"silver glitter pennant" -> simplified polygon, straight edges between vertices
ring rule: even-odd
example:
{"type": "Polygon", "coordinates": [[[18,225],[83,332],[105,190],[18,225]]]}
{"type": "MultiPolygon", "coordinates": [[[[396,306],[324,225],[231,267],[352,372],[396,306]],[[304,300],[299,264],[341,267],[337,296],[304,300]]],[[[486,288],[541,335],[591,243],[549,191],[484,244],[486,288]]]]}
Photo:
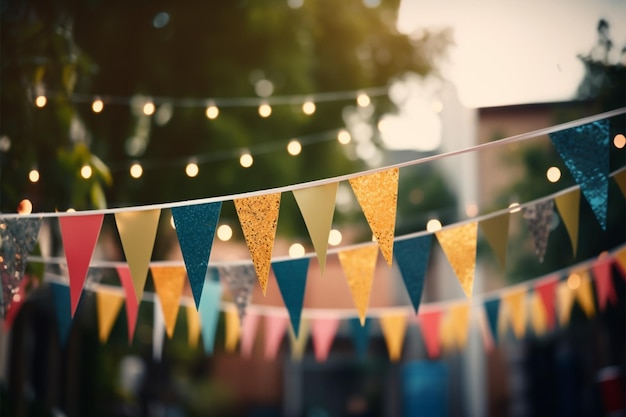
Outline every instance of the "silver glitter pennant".
{"type": "Polygon", "coordinates": [[[527,206],[522,209],[523,216],[527,223],[528,228],[534,240],[535,251],[538,257],[540,262],[543,262],[547,246],[553,214],[554,201],[551,199],[545,201],[541,201],[533,205],[527,206]]]}
{"type": "Polygon", "coordinates": [[[257,279],[255,270],[253,264],[247,264],[243,265],[223,266],[218,268],[220,279],[224,280],[228,289],[232,296],[237,307],[240,323],[243,323],[243,319],[245,315],[245,311],[252,298],[253,287],[257,279]]]}

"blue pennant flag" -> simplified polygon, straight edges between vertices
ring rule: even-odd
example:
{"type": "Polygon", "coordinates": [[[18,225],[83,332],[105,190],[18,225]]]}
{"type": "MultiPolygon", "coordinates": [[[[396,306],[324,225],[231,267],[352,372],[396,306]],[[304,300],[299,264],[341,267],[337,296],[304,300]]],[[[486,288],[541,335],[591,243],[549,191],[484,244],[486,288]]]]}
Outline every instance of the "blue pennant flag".
{"type": "Polygon", "coordinates": [[[308,258],[299,258],[271,263],[285,305],[289,313],[294,334],[297,338],[299,333],[300,319],[304,298],[308,268],[310,259],[308,258]]]}
{"type": "Polygon", "coordinates": [[[426,235],[404,240],[396,240],[394,244],[394,255],[399,268],[408,293],[415,311],[417,313],[421,299],[425,278],[432,241],[432,234],[426,235]]]}
{"type": "Polygon", "coordinates": [[[369,343],[369,330],[371,321],[367,318],[362,326],[359,318],[353,318],[349,320],[350,329],[352,336],[354,347],[358,357],[361,358],[366,357],[369,343]]]}
{"type": "Polygon", "coordinates": [[[494,342],[497,342],[498,338],[498,322],[500,302],[500,298],[495,298],[495,299],[484,302],[485,311],[487,316],[489,326],[493,336],[494,342]]]}
{"type": "Polygon", "coordinates": [[[212,354],[214,349],[215,336],[220,312],[220,304],[222,293],[222,285],[218,279],[212,279],[213,271],[217,277],[216,271],[209,269],[206,281],[203,286],[202,295],[198,309],[200,316],[202,331],[202,336],[205,353],[212,354]]]}
{"type": "Polygon", "coordinates": [[[574,178],[591,207],[602,228],[606,231],[609,171],[609,121],[605,119],[550,134],[550,138],[554,146],[574,178]]]}
{"type": "Polygon", "coordinates": [[[71,306],[69,286],[56,283],[50,283],[53,295],[55,312],[57,319],[59,339],[61,345],[65,346],[67,342],[71,328],[72,322],[70,307],[71,306]]]}
{"type": "Polygon", "coordinates": [[[172,213],[179,242],[186,267],[190,285],[197,309],[199,308],[201,296],[209,260],[210,254],[221,209],[222,202],[176,207],[172,207],[172,213]]]}

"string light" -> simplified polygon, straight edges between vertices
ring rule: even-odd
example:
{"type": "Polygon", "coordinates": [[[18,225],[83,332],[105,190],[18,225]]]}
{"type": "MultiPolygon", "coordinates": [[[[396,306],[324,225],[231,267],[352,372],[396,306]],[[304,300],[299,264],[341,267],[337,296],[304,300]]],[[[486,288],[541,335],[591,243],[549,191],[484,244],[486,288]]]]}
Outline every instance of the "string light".
{"type": "Polygon", "coordinates": [[[217,118],[219,114],[219,110],[217,106],[213,104],[208,106],[207,105],[206,111],[205,113],[207,118],[212,120],[217,118]]]}
{"type": "Polygon", "coordinates": [[[351,139],[351,135],[350,134],[347,130],[343,129],[342,129],[338,132],[337,139],[339,143],[344,145],[350,143],[351,139]]]}
{"type": "Polygon", "coordinates": [[[89,165],[87,164],[81,167],[80,174],[82,178],[87,179],[91,178],[91,177],[93,173],[92,167],[89,165]]]}
{"type": "Polygon", "coordinates": [[[626,145],[626,136],[623,134],[617,134],[614,138],[613,142],[615,147],[619,149],[621,149],[625,147],[626,145]]]}
{"type": "Polygon", "coordinates": [[[40,95],[36,97],[35,101],[35,105],[40,108],[42,108],[47,104],[47,100],[46,96],[42,95],[40,95]]]}
{"type": "Polygon", "coordinates": [[[427,231],[432,233],[438,231],[442,229],[442,225],[440,221],[436,219],[432,219],[427,222],[427,227],[426,225],[427,231]]]}
{"type": "Polygon", "coordinates": [[[68,208],[66,211],[66,212],[71,213],[75,212],[77,211],[73,208],[68,208]]]}
{"type": "Polygon", "coordinates": [[[465,209],[466,215],[469,217],[475,217],[478,213],[478,207],[475,203],[471,203],[467,205],[465,209]]]}
{"type": "Polygon", "coordinates": [[[314,102],[310,100],[308,100],[303,103],[302,108],[303,113],[307,115],[312,115],[316,110],[316,106],[314,102]]]}
{"type": "Polygon", "coordinates": [[[371,101],[370,97],[365,93],[361,92],[363,93],[359,93],[356,100],[359,107],[366,107],[370,105],[371,101]]]}
{"type": "Polygon", "coordinates": [[[229,241],[232,237],[233,233],[232,228],[228,225],[223,224],[218,227],[216,232],[217,234],[218,239],[222,241],[229,241]]]}
{"type": "Polygon", "coordinates": [[[31,201],[27,199],[24,199],[19,202],[17,209],[17,213],[21,215],[27,215],[32,213],[32,205],[31,201]]]}
{"type": "Polygon", "coordinates": [[[299,141],[294,139],[289,142],[287,146],[287,150],[290,155],[295,156],[300,154],[302,150],[302,146],[299,141]]]}
{"type": "Polygon", "coordinates": [[[99,113],[103,110],[104,104],[102,100],[100,99],[95,99],[92,104],[92,111],[95,113],[99,113]]]}
{"type": "Polygon", "coordinates": [[[290,246],[288,251],[291,258],[299,258],[305,255],[306,252],[304,246],[299,243],[295,243],[290,246]]]}
{"type": "Polygon", "coordinates": [[[329,233],[329,237],[328,241],[329,245],[334,246],[336,246],[340,244],[342,240],[342,235],[340,231],[336,229],[331,229],[329,233]]]}
{"type": "Polygon", "coordinates": [[[572,290],[576,290],[580,286],[581,280],[580,276],[575,273],[571,273],[573,274],[570,274],[567,280],[567,284],[570,289],[572,290]]]}
{"type": "Polygon", "coordinates": [[[559,168],[554,166],[552,166],[547,170],[546,174],[547,178],[550,182],[555,183],[561,178],[561,172],[559,168]]]}
{"type": "Polygon", "coordinates": [[[516,213],[520,211],[521,211],[521,207],[519,203],[515,202],[513,203],[511,203],[508,208],[510,213],[516,213]]]}
{"type": "Polygon", "coordinates": [[[137,179],[141,177],[143,173],[143,168],[141,164],[137,163],[133,163],[130,168],[130,174],[133,178],[137,179]]]}
{"type": "Polygon", "coordinates": [[[248,153],[244,153],[246,154],[241,155],[239,162],[242,167],[247,168],[253,165],[253,156],[248,153]]]}
{"type": "Polygon", "coordinates": [[[37,169],[33,169],[29,172],[28,176],[29,180],[33,183],[37,183],[38,182],[40,178],[40,174],[38,170],[37,169]]]}
{"type": "Polygon", "coordinates": [[[143,111],[144,115],[148,116],[152,115],[155,111],[155,104],[151,101],[147,101],[143,106],[143,111]]]}
{"type": "Polygon", "coordinates": [[[272,112],[272,109],[270,105],[266,103],[263,103],[259,106],[258,111],[259,115],[264,118],[266,118],[270,116],[272,112]]]}
{"type": "Polygon", "coordinates": [[[197,176],[199,172],[199,168],[197,164],[198,163],[191,161],[193,162],[190,162],[186,165],[185,172],[188,177],[192,178],[197,176]]]}

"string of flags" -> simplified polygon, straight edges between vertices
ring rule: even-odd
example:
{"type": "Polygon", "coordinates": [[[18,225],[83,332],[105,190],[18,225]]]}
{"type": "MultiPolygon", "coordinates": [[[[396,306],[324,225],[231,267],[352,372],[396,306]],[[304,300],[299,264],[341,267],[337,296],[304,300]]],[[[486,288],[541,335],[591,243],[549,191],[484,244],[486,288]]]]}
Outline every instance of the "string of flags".
{"type": "MultiPolygon", "coordinates": [[[[58,217],[69,277],[69,287],[53,284],[55,297],[67,303],[56,312],[70,322],[77,310],[105,214],[113,213],[127,263],[117,268],[126,299],[128,320],[138,311],[149,269],[159,297],[157,316],[171,338],[184,284],[188,278],[193,295],[196,312],[200,311],[206,291],[217,291],[215,286],[205,284],[211,248],[223,200],[188,202],[171,206],[185,267],[151,264],[151,256],[162,206],[155,206],[70,213],[51,213],[26,216],[0,215],[0,228],[3,254],[1,259],[3,313],[15,300],[23,279],[26,260],[35,243],[43,217],[58,217]]],[[[328,326],[317,325],[310,328],[301,317],[309,257],[290,260],[273,260],[272,253],[280,207],[281,193],[289,191],[293,192],[306,225],[322,271],[328,254],[327,239],[333,215],[337,185],[341,178],[292,188],[232,197],[253,264],[224,265],[218,269],[233,296],[236,308],[226,310],[226,328],[238,334],[248,327],[246,311],[256,280],[265,294],[270,270],[274,273],[291,320],[290,333],[296,342],[308,332],[328,326]]],[[[398,166],[346,177],[377,241],[338,250],[338,257],[347,279],[361,326],[366,326],[372,281],[379,250],[390,267],[394,259],[398,264],[415,312],[418,313],[426,266],[415,261],[427,258],[433,234],[425,232],[394,238],[399,170],[398,166]]],[[[604,118],[552,132],[549,137],[579,186],[523,206],[522,212],[533,238],[538,258],[543,260],[555,204],[566,224],[574,252],[577,246],[579,197],[581,193],[589,203],[601,227],[606,230],[606,219],[609,177],[613,177],[624,194],[626,170],[608,173],[609,131],[608,119],[604,118]]],[[[472,296],[478,231],[479,227],[489,243],[507,241],[509,211],[485,217],[485,222],[475,219],[448,226],[434,233],[468,298],[472,296]]],[[[405,328],[406,319],[387,317],[381,323],[384,335],[391,335],[390,350],[397,356],[400,337],[394,329],[405,328]]],[[[468,307],[453,308],[454,323],[468,321],[468,307]]],[[[587,289],[576,298],[587,311],[592,311],[587,289]]],[[[504,304],[515,306],[523,305],[520,295],[503,297],[504,304]]],[[[453,340],[442,338],[444,345],[460,346],[465,342],[455,331],[453,340]]],[[[582,275],[579,288],[590,288],[588,275],[582,275]]],[[[230,347],[236,346],[239,336],[230,335],[227,339],[230,347]]],[[[514,328],[517,334],[521,334],[522,320],[518,317],[514,328]]],[[[109,301],[102,304],[114,307],[123,303],[99,297],[109,301]]],[[[611,294],[604,279],[601,285],[604,294],[611,294]]],[[[493,249],[504,263],[502,247],[493,249]]],[[[328,345],[328,336],[317,345],[328,345]]],[[[132,339],[131,326],[129,320],[129,339],[132,339]]],[[[156,343],[163,338],[155,336],[156,343]]]]}

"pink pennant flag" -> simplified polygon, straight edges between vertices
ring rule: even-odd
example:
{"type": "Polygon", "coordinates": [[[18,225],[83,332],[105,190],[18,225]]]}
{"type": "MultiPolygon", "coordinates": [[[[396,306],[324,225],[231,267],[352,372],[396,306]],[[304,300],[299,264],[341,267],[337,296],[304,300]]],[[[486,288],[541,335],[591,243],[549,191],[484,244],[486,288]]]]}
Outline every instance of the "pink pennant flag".
{"type": "Polygon", "coordinates": [[[554,329],[556,318],[555,302],[556,294],[556,290],[559,280],[559,279],[556,275],[537,284],[534,289],[540,296],[545,308],[547,326],[549,330],[554,329]]]}
{"type": "Polygon", "coordinates": [[[422,334],[429,358],[432,359],[439,357],[441,351],[440,336],[440,321],[442,314],[442,310],[431,310],[429,311],[421,311],[418,316],[420,323],[422,334]]]}
{"type": "Polygon", "coordinates": [[[331,347],[340,324],[340,320],[336,318],[332,318],[318,318],[312,319],[312,335],[315,357],[317,362],[324,362],[327,358],[331,347]]]}
{"type": "Polygon", "coordinates": [[[14,321],[19,311],[22,307],[26,300],[26,289],[30,282],[30,278],[26,273],[23,278],[19,283],[17,287],[12,291],[14,291],[12,299],[6,310],[4,322],[4,329],[7,333],[11,328],[14,321]]]}
{"type": "Polygon", "coordinates": [[[125,293],[125,302],[127,319],[128,337],[129,344],[131,344],[134,336],[137,320],[139,304],[137,300],[130,270],[128,266],[118,266],[116,269],[121,283],[125,293]]]}
{"type": "Polygon", "coordinates": [[[248,311],[244,317],[241,332],[241,343],[240,341],[241,355],[245,358],[251,358],[254,346],[257,331],[258,323],[260,316],[254,312],[248,311]]]}
{"type": "Polygon", "coordinates": [[[611,302],[611,304],[616,305],[618,300],[612,280],[611,269],[611,265],[612,261],[608,256],[597,261],[592,265],[592,269],[596,284],[596,293],[599,310],[604,311],[608,302],[611,302]]]}
{"type": "Polygon", "coordinates": [[[104,214],[97,214],[95,215],[83,215],[63,216],[59,217],[60,230],[68,268],[70,285],[71,313],[73,318],[78,305],[88,271],[90,262],[97,242],[104,216],[104,214]]]}
{"type": "Polygon", "coordinates": [[[289,324],[289,317],[286,315],[282,316],[268,315],[265,318],[264,337],[265,347],[264,351],[266,359],[271,360],[275,359],[280,348],[283,339],[289,324]]]}

